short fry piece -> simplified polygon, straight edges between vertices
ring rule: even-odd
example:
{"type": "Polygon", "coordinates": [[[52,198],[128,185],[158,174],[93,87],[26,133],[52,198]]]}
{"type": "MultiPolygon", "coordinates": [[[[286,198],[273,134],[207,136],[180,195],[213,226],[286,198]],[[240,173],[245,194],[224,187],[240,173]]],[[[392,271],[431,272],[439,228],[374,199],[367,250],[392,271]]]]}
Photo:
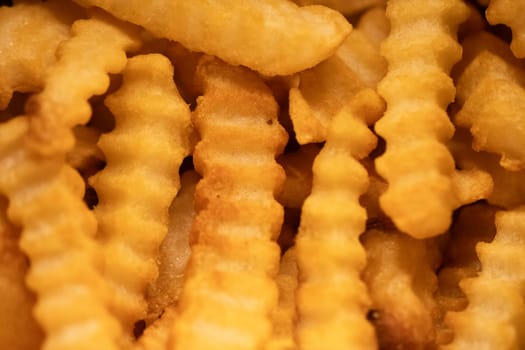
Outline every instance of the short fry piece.
{"type": "Polygon", "coordinates": [[[106,98],[105,103],[115,116],[116,126],[112,132],[102,135],[98,143],[106,158],[107,166],[91,178],[90,182],[98,194],[99,202],[94,211],[98,221],[98,236],[103,248],[105,259],[105,274],[111,289],[112,298],[111,309],[119,318],[125,330],[131,332],[134,323],[146,316],[147,304],[144,297],[148,284],[155,280],[158,274],[156,254],[168,228],[168,209],[180,187],[178,170],[185,156],[189,153],[190,113],[189,108],[181,98],[173,81],[173,68],[167,57],[158,54],[136,56],[130,59],[123,73],[123,84],[119,90],[106,98]]]}
{"type": "Polygon", "coordinates": [[[70,26],[76,15],[80,15],[81,11],[75,12],[75,7],[67,2],[56,1],[52,0],[44,2],[39,1],[29,2],[17,2],[13,7],[0,7],[0,53],[1,57],[0,64],[0,110],[6,108],[14,91],[27,92],[35,92],[43,86],[46,70],[56,62],[55,52],[60,42],[68,38],[70,26]]]}
{"type": "Polygon", "coordinates": [[[12,222],[22,227],[20,246],[31,262],[27,278],[28,286],[34,290],[38,298],[34,313],[46,334],[42,350],[93,350],[116,350],[120,329],[118,322],[106,309],[109,294],[99,269],[101,261],[98,248],[93,237],[96,231],[96,219],[82,201],[84,182],[76,171],[64,164],[64,156],[44,158],[34,154],[23,144],[28,128],[28,120],[23,115],[0,125],[0,192],[6,195],[11,203],[7,214],[12,222]]]}
{"type": "Polygon", "coordinates": [[[167,234],[160,247],[158,256],[159,264],[159,273],[157,278],[148,288],[147,294],[148,306],[148,315],[146,321],[157,319],[168,306],[176,304],[179,298],[182,289],[185,273],[185,269],[191,253],[190,244],[190,233],[193,219],[195,215],[194,204],[194,194],[196,185],[201,177],[194,171],[189,171],[182,174],[181,179],[181,189],[171,205],[169,211],[169,221],[167,234]]]}
{"type": "Polygon", "coordinates": [[[523,16],[525,12],[525,0],[490,0],[486,13],[487,20],[492,24],[504,24],[510,27],[513,35],[511,45],[511,49],[516,57],[522,58],[525,57],[525,20],[523,16]]]}
{"type": "Polygon", "coordinates": [[[454,338],[451,344],[443,349],[471,349],[475,347],[481,349],[522,349],[525,345],[525,305],[524,300],[525,290],[525,269],[523,255],[525,248],[525,207],[521,206],[515,209],[496,213],[496,235],[491,243],[479,242],[475,248],[482,266],[479,276],[460,281],[460,286],[467,297],[469,304],[463,312],[451,312],[446,315],[445,323],[451,326],[454,332],[454,338]]]}
{"type": "Polygon", "coordinates": [[[74,145],[73,126],[87,123],[91,115],[91,110],[88,100],[91,96],[105,93],[110,83],[108,73],[119,73],[126,65],[126,52],[138,48],[139,44],[138,28],[118,21],[106,14],[96,13],[92,18],[79,20],[72,25],[72,37],[68,40],[63,42],[59,48],[57,63],[51,68],[46,77],[44,90],[30,99],[26,106],[26,111],[30,120],[30,131],[28,135],[28,143],[35,152],[45,155],[64,153],[72,149],[74,145]]]}
{"type": "Polygon", "coordinates": [[[44,337],[42,330],[31,313],[35,303],[35,295],[29,291],[24,281],[28,267],[27,259],[18,247],[18,240],[20,231],[13,226],[7,219],[6,215],[7,203],[6,199],[0,196],[0,314],[0,344],[7,349],[26,350],[33,350],[40,347],[44,337]]]}
{"type": "Polygon", "coordinates": [[[326,143],[313,163],[313,183],[312,192],[303,205],[299,231],[296,239],[297,257],[300,275],[297,297],[299,319],[297,327],[297,339],[301,349],[373,349],[377,346],[373,326],[365,319],[370,302],[365,285],[360,279],[360,275],[366,263],[366,255],[358,237],[365,231],[366,221],[366,210],[360,206],[359,197],[365,192],[368,185],[368,177],[365,169],[359,161],[376,147],[377,137],[367,128],[382,115],[385,107],[381,98],[370,88],[357,94],[346,108],[334,117],[329,127],[326,143]]]}
{"type": "Polygon", "coordinates": [[[193,121],[201,137],[193,156],[195,168],[202,176],[195,193],[196,217],[193,224],[193,239],[192,252],[186,273],[186,278],[179,304],[180,314],[176,321],[171,340],[171,348],[179,350],[220,350],[260,349],[271,336],[271,323],[270,314],[277,304],[278,292],[274,279],[279,267],[279,247],[275,242],[283,220],[283,209],[273,197],[284,181],[284,171],[274,159],[283,149],[287,139],[286,133],[277,120],[277,105],[269,89],[256,74],[242,67],[232,67],[210,57],[204,57],[197,69],[197,74],[203,83],[204,94],[197,99],[197,108],[193,115],[193,121]]]}
{"type": "Polygon", "coordinates": [[[391,0],[387,6],[387,15],[391,23],[391,32],[382,45],[382,52],[389,64],[389,71],[378,87],[378,91],[387,101],[388,108],[384,116],[375,126],[376,132],[386,140],[386,152],[376,160],[376,171],[387,180],[390,186],[380,199],[381,207],[400,230],[418,238],[430,237],[445,232],[450,225],[452,212],[459,202],[453,190],[454,161],[444,143],[452,137],[454,129],[446,112],[446,107],[454,98],[454,84],[448,74],[452,66],[461,56],[461,48],[454,38],[458,25],[468,17],[468,8],[461,0],[391,0]]]}
{"type": "Polygon", "coordinates": [[[363,276],[368,288],[372,302],[370,317],[376,328],[378,336],[380,348],[389,349],[403,348],[408,349],[424,349],[434,344],[436,335],[434,325],[437,308],[433,295],[437,288],[437,280],[434,270],[439,263],[439,254],[434,243],[428,240],[418,240],[397,231],[386,231],[373,229],[366,232],[363,236],[363,244],[366,249],[368,260],[363,276]]]}
{"type": "Polygon", "coordinates": [[[197,51],[216,56],[233,65],[243,65],[267,75],[287,75],[309,68],[330,56],[350,32],[351,26],[342,15],[337,12],[321,6],[299,7],[290,1],[278,0],[231,0],[211,1],[203,0],[149,1],[135,0],[123,2],[119,0],[74,0],[84,6],[98,6],[119,18],[142,26],[154,34],[179,42],[191,51],[197,51]]]}

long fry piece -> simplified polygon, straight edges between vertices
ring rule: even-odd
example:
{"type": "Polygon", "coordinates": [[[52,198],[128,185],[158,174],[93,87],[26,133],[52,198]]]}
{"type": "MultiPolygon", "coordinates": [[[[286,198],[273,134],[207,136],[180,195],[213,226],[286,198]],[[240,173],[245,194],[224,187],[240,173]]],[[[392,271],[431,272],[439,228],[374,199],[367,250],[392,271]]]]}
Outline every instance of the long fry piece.
{"type": "Polygon", "coordinates": [[[33,150],[39,153],[48,155],[66,152],[72,148],[74,144],[73,126],[86,123],[91,115],[91,110],[88,100],[92,96],[104,93],[110,84],[109,73],[117,73],[124,69],[126,62],[126,52],[137,49],[139,44],[138,28],[118,21],[106,14],[97,12],[89,19],[77,20],[72,27],[72,37],[59,46],[57,63],[51,68],[45,80],[44,90],[31,98],[26,106],[26,110],[30,121],[30,130],[27,141],[33,150]]]}
{"type": "Polygon", "coordinates": [[[287,75],[311,67],[330,56],[349,33],[352,26],[337,12],[321,6],[311,6],[300,8],[291,1],[277,0],[228,0],[214,1],[202,0],[150,1],[134,0],[123,2],[119,0],[74,0],[84,6],[99,6],[119,18],[140,25],[157,35],[179,42],[190,50],[201,52],[216,56],[233,65],[244,65],[267,75],[287,75]]]}
{"type": "Polygon", "coordinates": [[[260,349],[269,338],[272,332],[270,314],[277,304],[278,292],[274,279],[279,267],[279,247],[275,242],[283,220],[283,209],[274,198],[274,194],[283,183],[285,173],[274,158],[282,151],[287,139],[286,132],[277,121],[277,105],[270,91],[254,73],[240,67],[232,67],[206,56],[199,64],[197,72],[204,85],[204,94],[198,99],[193,121],[201,137],[194,153],[195,168],[203,177],[196,188],[195,201],[197,212],[193,225],[194,244],[179,305],[180,315],[175,324],[171,342],[171,349],[183,350],[244,349],[260,349]]]}
{"type": "Polygon", "coordinates": [[[525,207],[521,206],[515,209],[496,213],[496,235],[491,243],[479,242],[476,248],[481,265],[481,271],[479,276],[461,281],[460,286],[467,297],[469,303],[466,309],[462,312],[446,314],[445,322],[454,330],[454,341],[443,349],[521,349],[525,347],[525,269],[523,255],[525,248],[525,207]]]}
{"type": "Polygon", "coordinates": [[[4,197],[0,196],[0,319],[0,343],[4,349],[33,350],[40,347],[44,337],[42,330],[31,313],[35,303],[35,296],[28,289],[24,281],[25,276],[29,265],[26,258],[18,246],[20,231],[11,224],[6,217],[7,201],[4,197]]]}
{"type": "Polygon", "coordinates": [[[383,118],[376,125],[374,130],[387,141],[386,152],[376,160],[377,172],[388,181],[389,187],[380,200],[383,209],[400,230],[418,238],[430,237],[444,232],[451,224],[451,214],[457,205],[458,200],[453,190],[454,161],[444,142],[451,138],[454,130],[446,112],[447,105],[453,100],[455,91],[452,79],[448,76],[451,66],[461,58],[461,48],[454,38],[458,25],[468,17],[468,8],[459,0],[391,0],[387,7],[387,15],[391,23],[391,33],[382,45],[382,52],[389,64],[389,72],[379,85],[377,89],[387,102],[388,108],[383,118]]]}
{"type": "Polygon", "coordinates": [[[159,275],[155,256],[167,232],[168,222],[168,209],[180,187],[178,171],[183,159],[189,152],[190,118],[189,108],[181,98],[173,81],[173,68],[167,57],[158,54],[136,56],[130,59],[123,73],[123,85],[117,92],[109,96],[105,102],[115,116],[116,126],[112,132],[102,135],[98,143],[106,158],[107,166],[89,180],[98,194],[99,202],[94,211],[98,221],[98,239],[102,243],[105,259],[105,274],[112,292],[111,309],[119,318],[125,330],[131,332],[134,323],[146,316],[147,304],[144,297],[147,286],[159,275]]]}
{"type": "Polygon", "coordinates": [[[380,97],[370,88],[357,94],[348,107],[335,116],[330,125],[325,145],[315,160],[313,166],[313,182],[312,193],[305,201],[302,209],[301,222],[296,242],[298,263],[300,276],[297,298],[299,316],[297,336],[300,349],[373,349],[377,346],[373,326],[365,319],[370,302],[365,285],[360,279],[360,275],[366,263],[366,254],[359,240],[359,236],[364,232],[366,223],[366,211],[359,203],[359,197],[367,190],[368,178],[366,170],[359,161],[376,147],[377,137],[367,128],[382,115],[385,107],[380,97]]]}
{"type": "Polygon", "coordinates": [[[109,313],[106,306],[109,295],[99,269],[101,260],[93,237],[96,231],[96,219],[82,201],[84,182],[76,171],[65,165],[63,156],[44,158],[34,154],[23,144],[28,128],[28,120],[23,115],[0,125],[0,191],[7,196],[10,202],[8,214],[11,221],[22,227],[20,246],[32,263],[27,278],[28,286],[36,292],[38,299],[35,309],[35,316],[46,333],[43,350],[116,350],[120,329],[118,322],[109,313]]]}

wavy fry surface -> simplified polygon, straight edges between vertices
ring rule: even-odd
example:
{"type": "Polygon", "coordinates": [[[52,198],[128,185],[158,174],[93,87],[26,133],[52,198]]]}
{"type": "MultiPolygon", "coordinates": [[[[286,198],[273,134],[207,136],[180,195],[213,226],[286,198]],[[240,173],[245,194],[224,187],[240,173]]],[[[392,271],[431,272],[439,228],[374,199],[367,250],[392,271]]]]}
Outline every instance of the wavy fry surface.
{"type": "Polygon", "coordinates": [[[481,271],[479,276],[460,281],[460,286],[467,298],[469,303],[466,309],[461,312],[453,312],[446,315],[445,321],[453,330],[455,334],[452,343],[443,349],[510,349],[520,349],[525,347],[525,305],[524,301],[525,289],[525,269],[523,255],[525,248],[525,207],[521,206],[515,209],[496,213],[496,235],[491,243],[481,242],[475,247],[481,264],[481,271]]]}
{"type": "Polygon", "coordinates": [[[34,350],[41,346],[44,336],[42,330],[34,318],[32,312],[35,302],[35,295],[29,290],[24,281],[29,265],[25,255],[19,250],[18,243],[20,230],[12,225],[6,217],[7,201],[4,197],[0,195],[0,289],[1,293],[0,304],[0,344],[7,349],[26,350],[34,350]]]}
{"type": "Polygon", "coordinates": [[[179,42],[191,51],[197,51],[216,56],[233,65],[244,65],[267,75],[287,75],[309,68],[330,56],[349,33],[352,27],[340,13],[321,6],[299,7],[290,1],[276,0],[226,0],[218,1],[196,0],[189,1],[185,0],[171,1],[167,0],[147,1],[135,0],[124,2],[117,0],[74,0],[84,6],[98,6],[119,18],[142,26],[154,34],[179,42]]]}
{"type": "Polygon", "coordinates": [[[451,224],[451,214],[457,205],[458,200],[453,190],[454,161],[444,143],[451,138],[454,130],[446,111],[447,106],[454,98],[455,88],[448,74],[453,64],[461,58],[461,48],[455,38],[458,25],[468,17],[468,8],[459,0],[391,0],[387,7],[387,15],[391,23],[391,32],[382,45],[382,53],[388,61],[389,71],[378,87],[378,91],[386,100],[388,107],[384,116],[375,126],[375,131],[387,141],[386,152],[376,160],[377,172],[388,181],[389,187],[380,200],[382,208],[400,230],[418,238],[430,237],[444,232],[451,224]]]}
{"type": "Polygon", "coordinates": [[[367,128],[382,115],[385,107],[383,101],[373,90],[367,89],[357,94],[346,108],[334,117],[328,130],[326,143],[313,163],[313,181],[312,192],[303,204],[299,231],[296,239],[297,255],[300,277],[297,295],[298,319],[297,339],[301,349],[347,349],[351,348],[372,349],[377,346],[373,326],[365,319],[370,303],[365,284],[360,280],[360,275],[366,264],[366,254],[359,240],[359,236],[364,232],[366,224],[366,210],[359,204],[359,197],[366,192],[368,185],[368,173],[359,161],[375,148],[378,138],[367,128]]]}
{"type": "Polygon", "coordinates": [[[19,246],[32,262],[27,277],[27,285],[36,292],[38,298],[34,313],[46,334],[43,350],[86,350],[91,349],[116,350],[120,329],[118,322],[107,310],[108,292],[100,271],[102,261],[95,242],[96,222],[95,218],[82,201],[84,182],[76,171],[64,164],[63,156],[48,158],[33,154],[25,145],[24,138],[28,129],[28,120],[24,117],[18,117],[0,125],[0,190],[10,201],[8,215],[11,221],[23,228],[19,246]]]}
{"type": "Polygon", "coordinates": [[[189,154],[190,117],[189,108],[180,96],[173,81],[173,68],[167,57],[157,54],[131,57],[123,73],[123,84],[119,90],[106,98],[105,103],[115,116],[115,130],[101,136],[98,145],[105,155],[107,166],[91,178],[90,182],[97,193],[99,202],[94,211],[98,222],[98,238],[102,245],[105,259],[105,275],[109,283],[112,296],[111,309],[120,319],[124,329],[131,332],[134,323],[146,316],[147,304],[144,296],[147,287],[158,275],[156,254],[168,230],[168,209],[180,187],[178,171],[183,159],[189,154]]]}
{"type": "Polygon", "coordinates": [[[90,97],[104,93],[110,84],[109,74],[121,72],[127,63],[126,52],[138,48],[139,44],[138,28],[118,21],[106,14],[97,12],[91,18],[78,20],[73,24],[71,38],[63,42],[57,50],[57,62],[49,71],[46,77],[43,91],[31,98],[26,105],[26,111],[30,121],[30,129],[27,139],[28,143],[34,151],[44,155],[49,155],[67,152],[74,147],[74,136],[72,130],[74,126],[88,122],[91,115],[91,108],[88,101],[90,97]]]}
{"type": "Polygon", "coordinates": [[[274,158],[282,151],[287,139],[286,132],[277,121],[277,105],[270,91],[254,73],[240,67],[232,67],[206,56],[200,63],[197,72],[203,83],[204,93],[198,100],[193,120],[201,138],[194,152],[195,169],[203,176],[196,189],[195,200],[197,215],[193,224],[193,239],[192,252],[186,273],[186,278],[179,304],[180,315],[175,325],[171,341],[171,349],[232,349],[260,349],[269,338],[272,330],[270,314],[277,304],[278,292],[274,279],[279,267],[279,248],[275,241],[279,233],[283,218],[283,210],[274,197],[284,179],[284,172],[274,158]]]}

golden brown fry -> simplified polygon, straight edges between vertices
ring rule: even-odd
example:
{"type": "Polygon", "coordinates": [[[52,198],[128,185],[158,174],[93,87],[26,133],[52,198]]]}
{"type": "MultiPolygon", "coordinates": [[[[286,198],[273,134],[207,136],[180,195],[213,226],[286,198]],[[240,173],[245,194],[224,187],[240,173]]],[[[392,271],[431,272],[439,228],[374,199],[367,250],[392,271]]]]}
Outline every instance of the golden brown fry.
{"type": "Polygon", "coordinates": [[[28,143],[35,152],[45,155],[68,152],[74,145],[74,137],[72,131],[73,126],[87,123],[92,112],[88,100],[92,96],[104,93],[108,88],[110,81],[108,74],[120,72],[126,65],[126,52],[139,48],[139,41],[138,28],[118,21],[108,15],[97,11],[90,19],[77,20],[72,27],[72,37],[61,44],[57,52],[57,63],[51,68],[46,76],[44,90],[30,99],[26,106],[26,111],[30,120],[30,131],[27,139],[28,143]]]}
{"type": "Polygon", "coordinates": [[[301,146],[297,151],[284,154],[278,158],[278,162],[283,166],[286,174],[286,178],[283,191],[279,195],[278,200],[285,208],[301,208],[306,197],[310,194],[312,183],[312,164],[320,149],[318,145],[312,144],[301,146]]]}
{"type": "Polygon", "coordinates": [[[19,246],[32,262],[27,277],[28,286],[36,292],[38,299],[34,312],[36,317],[46,334],[43,350],[89,349],[116,350],[120,329],[118,322],[105,308],[109,295],[99,270],[101,257],[93,237],[96,230],[96,219],[81,200],[85,185],[77,172],[65,165],[63,156],[44,158],[31,152],[23,143],[30,123],[23,115],[0,125],[0,192],[6,195],[10,202],[8,214],[10,220],[23,228],[19,246]]]}
{"type": "Polygon", "coordinates": [[[282,257],[279,272],[276,278],[276,282],[279,289],[279,301],[277,306],[273,311],[271,316],[273,323],[273,333],[266,345],[265,350],[291,350],[296,348],[294,336],[294,326],[296,319],[296,306],[295,297],[298,281],[298,272],[295,248],[291,247],[282,257]]]}
{"type": "Polygon", "coordinates": [[[386,0],[292,0],[296,3],[302,6],[309,5],[314,5],[314,4],[326,6],[338,11],[345,15],[350,15],[358,13],[364,10],[373,6],[386,4],[386,0]]]}
{"type": "Polygon", "coordinates": [[[463,312],[451,312],[446,315],[445,322],[454,330],[454,338],[451,344],[443,349],[522,349],[525,345],[524,333],[525,321],[525,305],[524,301],[525,269],[523,256],[525,227],[525,207],[519,207],[514,210],[496,212],[496,235],[491,243],[481,242],[477,244],[476,249],[481,265],[479,276],[462,280],[459,285],[467,297],[469,305],[463,312]]]}
{"type": "Polygon", "coordinates": [[[270,91],[254,73],[242,67],[232,67],[207,56],[200,63],[197,71],[204,88],[204,94],[199,98],[193,121],[201,137],[194,154],[195,168],[203,177],[197,186],[195,197],[197,213],[192,229],[194,237],[191,257],[186,272],[187,276],[179,303],[180,315],[176,322],[171,340],[171,349],[211,350],[216,349],[260,349],[271,335],[271,325],[270,314],[277,304],[278,293],[274,278],[277,273],[279,261],[279,247],[275,242],[282,223],[283,209],[273,197],[284,181],[284,172],[274,159],[281,152],[287,140],[286,133],[277,121],[277,105],[270,91]]]}
{"type": "Polygon", "coordinates": [[[508,208],[512,208],[525,203],[525,170],[515,172],[507,171],[499,165],[499,156],[484,152],[475,152],[470,146],[472,139],[468,131],[463,129],[457,129],[456,134],[449,144],[449,146],[460,169],[476,171],[480,170],[489,174],[492,178],[493,182],[493,186],[491,194],[487,198],[488,202],[492,204],[508,208]]]}
{"type": "Polygon", "coordinates": [[[180,187],[178,170],[184,158],[189,153],[190,117],[189,108],[179,95],[172,78],[173,68],[168,59],[160,54],[138,55],[130,59],[123,73],[123,85],[118,91],[106,98],[105,103],[115,116],[116,126],[112,132],[101,136],[98,144],[104,153],[108,165],[89,180],[98,195],[99,202],[94,211],[98,221],[98,236],[103,248],[105,259],[105,274],[111,289],[111,309],[119,318],[125,330],[131,332],[134,323],[146,316],[147,304],[144,296],[147,286],[158,276],[158,271],[155,256],[168,230],[168,209],[180,187]]]}
{"type": "Polygon", "coordinates": [[[459,202],[463,205],[475,202],[482,199],[487,199],[492,193],[494,184],[491,175],[485,171],[478,169],[469,169],[465,170],[455,171],[452,179],[453,181],[454,191],[456,192],[459,202]]]}
{"type": "Polygon", "coordinates": [[[188,171],[181,175],[181,188],[177,196],[171,205],[169,211],[169,215],[168,232],[160,247],[158,259],[159,263],[159,273],[157,279],[149,286],[147,291],[148,309],[147,321],[153,320],[159,317],[168,306],[176,304],[182,289],[185,269],[191,253],[189,241],[192,222],[195,215],[194,206],[194,194],[196,185],[200,178],[196,172],[192,171],[188,171]]]}
{"type": "Polygon", "coordinates": [[[297,258],[301,278],[297,294],[297,304],[299,316],[297,332],[297,339],[301,349],[372,349],[377,347],[373,328],[365,318],[370,303],[365,285],[360,279],[360,275],[366,263],[366,254],[359,241],[359,236],[365,230],[366,220],[366,211],[359,203],[359,196],[365,192],[368,185],[367,170],[358,162],[376,147],[377,137],[367,128],[381,116],[385,108],[384,103],[373,90],[367,89],[357,94],[348,107],[335,116],[330,125],[325,145],[316,158],[313,167],[313,185],[311,194],[305,201],[302,209],[301,222],[296,240],[297,258]]]}
{"type": "Polygon", "coordinates": [[[400,230],[418,238],[432,237],[446,231],[451,222],[451,214],[458,204],[458,199],[453,190],[454,161],[444,143],[451,138],[454,130],[446,112],[446,107],[454,99],[454,85],[448,74],[452,66],[461,56],[461,48],[454,38],[458,25],[468,17],[468,8],[459,0],[393,0],[388,2],[387,15],[391,23],[391,32],[382,45],[382,52],[389,64],[389,72],[379,85],[377,89],[387,102],[388,108],[384,116],[375,126],[376,132],[386,140],[386,152],[376,160],[376,169],[390,184],[380,200],[382,208],[400,230]]]}
{"type": "Polygon", "coordinates": [[[418,240],[396,231],[385,231],[373,229],[366,232],[363,236],[363,244],[367,253],[367,265],[363,274],[363,278],[367,285],[372,301],[372,309],[370,313],[370,317],[376,328],[380,348],[391,349],[401,348],[410,349],[424,349],[433,345],[436,337],[434,325],[437,308],[433,295],[437,287],[437,280],[434,271],[439,263],[439,253],[436,245],[430,240],[418,240]]]}
{"type": "Polygon", "coordinates": [[[167,349],[168,341],[171,328],[175,321],[177,316],[177,312],[174,306],[163,309],[162,316],[153,323],[147,327],[142,335],[139,339],[130,350],[163,350],[167,349]]]}
{"type": "Polygon", "coordinates": [[[332,54],[350,32],[351,26],[342,15],[337,12],[321,6],[299,7],[290,1],[276,0],[225,0],[212,2],[205,0],[187,0],[145,2],[141,0],[123,2],[119,0],[74,0],[84,6],[98,6],[119,18],[142,26],[154,34],[179,42],[188,49],[216,56],[233,65],[244,65],[267,75],[288,75],[312,67],[332,54]]]}
{"type": "MultiPolygon", "coordinates": [[[[436,300],[440,308],[440,313],[442,318],[447,311],[459,311],[464,309],[468,305],[468,301],[465,295],[461,290],[459,286],[460,280],[466,278],[475,276],[480,271],[481,266],[475,250],[476,244],[481,241],[488,242],[492,241],[495,234],[494,218],[497,208],[483,203],[477,203],[460,209],[459,213],[451,230],[451,237],[447,245],[443,264],[438,274],[439,287],[436,293],[436,300]]],[[[449,329],[440,325],[438,329],[438,343],[443,344],[449,343],[452,339],[452,331],[449,329]]]]}
{"type": "Polygon", "coordinates": [[[52,0],[46,2],[38,1],[17,1],[13,7],[0,7],[0,52],[1,56],[0,63],[0,110],[6,108],[14,91],[27,92],[34,92],[43,87],[46,72],[56,61],[55,52],[60,42],[68,38],[70,25],[74,20],[82,15],[82,9],[68,2],[52,0]]]}
{"type": "Polygon", "coordinates": [[[28,261],[18,246],[18,242],[20,231],[10,224],[6,217],[7,201],[4,197],[0,196],[0,311],[0,343],[4,349],[29,350],[34,350],[40,347],[44,337],[42,330],[31,313],[35,303],[35,295],[29,291],[24,281],[28,265],[28,261]]]}
{"type": "Polygon", "coordinates": [[[490,0],[486,13],[487,20],[492,24],[504,24],[508,26],[512,29],[512,41],[510,46],[515,56],[521,58],[525,57],[525,18],[522,16],[525,12],[525,0],[490,0]]]}
{"type": "Polygon", "coordinates": [[[100,132],[96,129],[84,126],[78,126],[73,129],[75,137],[75,145],[73,149],[67,153],[66,158],[67,163],[72,167],[76,169],[86,178],[92,175],[102,168],[105,159],[103,153],[97,145],[100,134],[100,132]]]}

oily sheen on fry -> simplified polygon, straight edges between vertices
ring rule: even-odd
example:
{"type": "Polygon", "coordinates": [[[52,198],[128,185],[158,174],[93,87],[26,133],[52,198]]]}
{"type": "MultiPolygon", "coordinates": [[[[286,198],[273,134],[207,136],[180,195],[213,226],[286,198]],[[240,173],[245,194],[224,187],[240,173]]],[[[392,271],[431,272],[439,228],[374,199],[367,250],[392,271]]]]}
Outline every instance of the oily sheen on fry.
{"type": "Polygon", "coordinates": [[[147,287],[159,274],[155,255],[168,230],[168,209],[180,187],[178,171],[184,157],[189,154],[190,116],[189,108],[181,98],[173,81],[173,68],[167,57],[158,54],[136,56],[130,59],[123,73],[123,84],[118,91],[107,97],[105,103],[115,116],[116,125],[114,130],[100,137],[98,144],[104,153],[107,164],[105,168],[89,180],[98,194],[99,202],[94,211],[98,224],[98,238],[101,243],[105,260],[105,275],[111,289],[111,309],[119,318],[125,330],[131,333],[134,323],[146,316],[147,305],[144,297],[147,287]]]}
{"type": "Polygon", "coordinates": [[[63,156],[43,157],[35,154],[24,145],[24,138],[28,130],[28,119],[22,115],[0,125],[0,177],[0,192],[11,201],[8,212],[9,220],[23,228],[19,246],[32,262],[26,281],[38,298],[34,311],[36,317],[46,334],[42,350],[87,350],[91,349],[116,350],[120,329],[118,322],[107,309],[109,294],[99,269],[102,263],[100,253],[93,237],[96,231],[96,219],[83,202],[84,183],[78,173],[64,164],[63,156]]]}
{"type": "Polygon", "coordinates": [[[283,221],[283,210],[274,197],[284,179],[284,172],[274,159],[282,151],[287,139],[286,133],[277,120],[277,105],[270,91],[256,74],[244,68],[229,66],[211,57],[205,57],[197,68],[198,78],[202,81],[204,94],[197,99],[197,108],[193,115],[193,122],[201,138],[196,146],[194,154],[194,166],[203,178],[197,186],[195,195],[196,217],[193,224],[192,254],[186,270],[186,278],[179,304],[180,314],[175,323],[171,340],[171,349],[183,350],[242,349],[260,349],[272,334],[270,314],[275,308],[278,300],[278,291],[274,279],[279,269],[279,247],[275,241],[283,221]]]}
{"type": "Polygon", "coordinates": [[[457,27],[468,16],[468,8],[459,0],[390,0],[387,6],[387,15],[391,23],[391,32],[382,45],[382,53],[388,61],[389,71],[378,87],[378,91],[386,100],[388,107],[384,117],[374,125],[376,132],[385,139],[387,145],[385,154],[375,160],[378,173],[388,181],[389,187],[380,200],[383,209],[400,230],[418,238],[431,237],[442,233],[450,226],[452,213],[458,203],[453,187],[454,160],[444,143],[451,138],[454,130],[446,111],[447,105],[453,100],[455,91],[452,79],[448,75],[452,65],[461,58],[461,48],[455,38],[457,27]]]}
{"type": "Polygon", "coordinates": [[[62,43],[57,51],[58,56],[56,64],[51,68],[46,77],[43,91],[36,95],[32,96],[26,105],[26,109],[30,123],[30,127],[27,142],[35,152],[45,155],[64,153],[73,148],[74,140],[72,129],[75,125],[84,124],[89,121],[91,114],[91,108],[88,101],[92,96],[104,93],[110,84],[109,73],[119,73],[126,66],[126,52],[137,49],[140,43],[137,28],[129,24],[119,23],[109,15],[97,12],[91,18],[78,20],[71,26],[72,35],[70,39],[62,43]]]}
{"type": "Polygon", "coordinates": [[[147,1],[135,0],[123,2],[119,0],[74,0],[84,6],[96,6],[104,9],[116,17],[142,26],[155,35],[179,42],[188,49],[216,56],[233,65],[243,65],[267,75],[285,75],[294,73],[313,66],[330,56],[349,33],[352,27],[343,16],[337,12],[321,6],[311,6],[300,8],[291,1],[279,0],[223,0],[219,1],[197,0],[165,0],[147,1]]]}

